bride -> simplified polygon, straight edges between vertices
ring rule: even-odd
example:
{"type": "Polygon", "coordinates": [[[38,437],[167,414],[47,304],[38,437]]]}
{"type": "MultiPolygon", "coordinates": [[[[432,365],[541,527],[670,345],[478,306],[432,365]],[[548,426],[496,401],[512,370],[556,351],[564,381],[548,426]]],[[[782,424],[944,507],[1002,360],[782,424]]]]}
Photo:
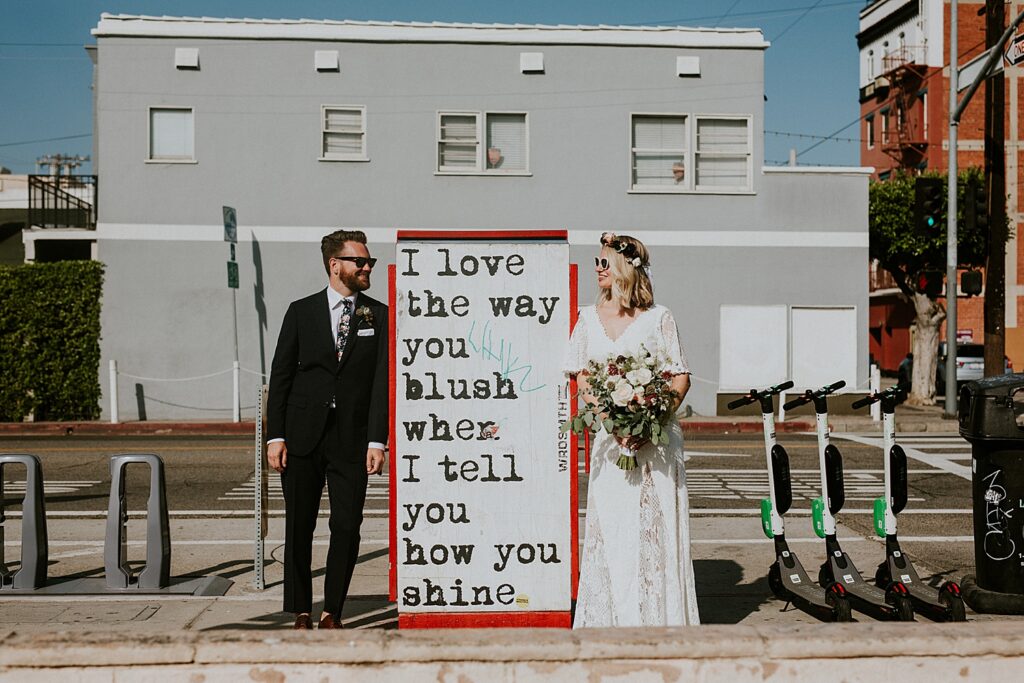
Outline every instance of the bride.
{"type": "MultiPolygon", "coordinates": [[[[681,429],[675,420],[669,420],[669,444],[656,446],[638,437],[618,437],[602,431],[594,437],[588,490],[585,534],[574,627],[698,625],[699,621],[690,546],[688,505],[681,429]],[[638,467],[624,472],[616,466],[620,444],[635,450],[638,467]]],[[[647,248],[636,238],[603,233],[601,255],[594,260],[599,294],[597,305],[582,309],[571,337],[564,371],[576,377],[581,395],[587,403],[593,404],[585,369],[589,360],[605,360],[610,354],[636,355],[641,345],[670,359],[671,387],[678,392],[677,408],[690,386],[689,373],[674,318],[667,308],[654,304],[647,248]]]]}

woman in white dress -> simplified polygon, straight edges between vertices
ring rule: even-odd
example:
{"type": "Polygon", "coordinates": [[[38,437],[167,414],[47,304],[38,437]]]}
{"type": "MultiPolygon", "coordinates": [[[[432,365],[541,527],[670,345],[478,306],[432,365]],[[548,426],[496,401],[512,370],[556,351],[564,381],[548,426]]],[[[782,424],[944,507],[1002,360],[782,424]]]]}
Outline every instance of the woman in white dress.
{"type": "MultiPolygon", "coordinates": [[[[574,628],[591,627],[688,625],[699,623],[689,533],[689,515],[684,463],[683,435],[677,421],[670,420],[668,444],[656,446],[638,437],[621,438],[602,431],[595,436],[592,446],[585,533],[574,628]],[[620,444],[635,449],[638,466],[625,472],[616,465],[620,444]]],[[[602,249],[594,264],[600,293],[596,305],[582,309],[570,341],[565,368],[566,373],[576,377],[581,395],[589,404],[595,401],[589,393],[585,368],[589,360],[604,360],[610,355],[638,353],[641,345],[669,359],[673,389],[679,393],[679,404],[689,388],[689,372],[673,316],[665,306],[655,305],[649,274],[649,252],[638,239],[606,233],[601,237],[602,249]]]]}

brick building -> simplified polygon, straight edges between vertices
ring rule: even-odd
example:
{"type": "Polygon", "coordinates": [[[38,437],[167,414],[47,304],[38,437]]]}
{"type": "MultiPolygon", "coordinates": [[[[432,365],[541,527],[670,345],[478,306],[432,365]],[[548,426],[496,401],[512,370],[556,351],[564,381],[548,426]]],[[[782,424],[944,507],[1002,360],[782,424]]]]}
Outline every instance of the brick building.
{"type": "MultiPolygon", "coordinates": [[[[875,168],[874,179],[883,181],[898,171],[916,173],[932,170],[943,172],[948,168],[949,77],[948,66],[949,0],[869,0],[861,13],[857,40],[860,53],[861,164],[875,168]]],[[[1024,245],[1018,238],[1024,220],[1020,196],[1024,170],[1024,102],[1024,70],[1019,66],[1005,68],[1007,213],[1011,222],[1011,235],[1006,254],[1006,353],[1017,368],[1024,365],[1024,245]]],[[[893,370],[911,347],[913,308],[901,297],[888,273],[873,265],[870,272],[869,349],[883,370],[893,370]]],[[[980,89],[961,118],[958,135],[958,168],[984,167],[984,96],[980,89]]],[[[960,67],[984,51],[985,33],[984,1],[961,0],[958,4],[958,46],[960,67]]],[[[958,338],[982,343],[984,339],[983,298],[958,298],[958,338]]],[[[1011,0],[1005,9],[1008,22],[1024,7],[1022,0],[1011,0]]]]}

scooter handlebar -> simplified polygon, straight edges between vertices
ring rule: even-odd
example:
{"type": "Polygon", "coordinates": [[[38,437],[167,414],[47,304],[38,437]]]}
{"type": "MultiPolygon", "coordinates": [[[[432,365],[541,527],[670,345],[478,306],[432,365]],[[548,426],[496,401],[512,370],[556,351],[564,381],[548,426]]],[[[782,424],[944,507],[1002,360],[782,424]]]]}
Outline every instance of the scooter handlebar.
{"type": "Polygon", "coordinates": [[[757,401],[764,397],[776,395],[793,387],[794,383],[790,380],[778,385],[773,386],[761,391],[755,389],[751,389],[748,394],[727,404],[728,410],[733,410],[737,408],[757,401]]]}
{"type": "Polygon", "coordinates": [[[851,408],[856,410],[861,408],[872,404],[881,399],[881,396],[878,394],[871,394],[856,401],[852,404],[851,408]]]}
{"type": "Polygon", "coordinates": [[[819,390],[824,394],[828,394],[846,386],[846,383],[843,379],[838,381],[819,390]]]}
{"type": "Polygon", "coordinates": [[[795,398],[787,402],[783,405],[783,409],[787,411],[791,410],[807,403],[811,401],[811,397],[806,394],[795,398]]]}
{"type": "Polygon", "coordinates": [[[756,399],[752,396],[748,394],[727,404],[727,408],[730,410],[733,410],[742,406],[747,405],[754,402],[756,399]]]}

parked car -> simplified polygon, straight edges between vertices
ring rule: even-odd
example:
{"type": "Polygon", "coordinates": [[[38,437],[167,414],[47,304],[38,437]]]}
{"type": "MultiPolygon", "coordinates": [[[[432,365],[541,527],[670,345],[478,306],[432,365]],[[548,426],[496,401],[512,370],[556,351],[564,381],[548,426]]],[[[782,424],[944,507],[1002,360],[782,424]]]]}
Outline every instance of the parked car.
{"type": "MultiPolygon", "coordinates": [[[[980,379],[984,376],[984,345],[979,343],[962,343],[957,345],[956,367],[957,365],[956,378],[958,387],[967,382],[980,379]]],[[[938,361],[936,369],[936,388],[937,394],[944,394],[946,383],[946,368],[947,342],[940,342],[938,352],[938,361]]],[[[1009,373],[1013,372],[1012,364],[1006,356],[1004,356],[1004,372],[1009,373]]]]}

